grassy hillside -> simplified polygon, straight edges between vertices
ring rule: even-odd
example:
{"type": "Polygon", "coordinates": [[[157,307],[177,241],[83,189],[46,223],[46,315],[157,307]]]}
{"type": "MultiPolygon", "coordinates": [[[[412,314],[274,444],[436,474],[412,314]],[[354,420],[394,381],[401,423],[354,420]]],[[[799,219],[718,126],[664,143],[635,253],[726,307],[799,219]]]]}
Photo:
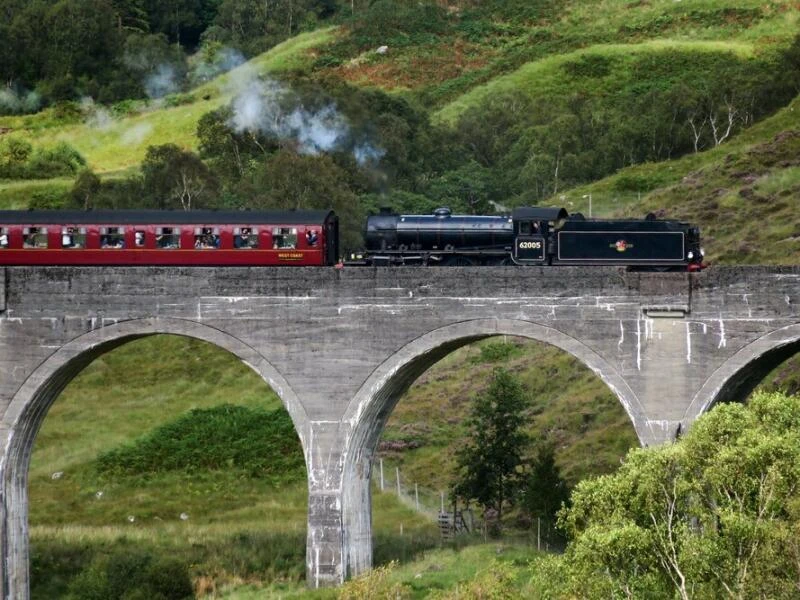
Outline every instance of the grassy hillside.
{"type": "MultiPolygon", "coordinates": [[[[237,82],[249,73],[279,73],[290,70],[300,70],[312,61],[314,49],[328,42],[336,34],[334,29],[326,28],[292,38],[260,56],[183,95],[172,96],[155,103],[133,102],[118,108],[119,116],[99,106],[96,112],[89,111],[85,119],[59,119],[58,110],[50,109],[36,115],[15,117],[0,117],[0,128],[8,128],[12,132],[5,134],[30,139],[37,145],[49,146],[59,142],[67,142],[85,157],[89,167],[101,174],[122,171],[138,165],[144,157],[148,146],[173,143],[188,149],[195,149],[197,145],[196,132],[197,124],[202,115],[229,102],[237,86],[237,82]]],[[[5,192],[12,191],[0,182],[0,195],[7,197],[5,192]]],[[[10,197],[5,203],[13,206],[10,197]]]]}
{"type": "Polygon", "coordinates": [[[800,224],[798,195],[800,191],[800,166],[798,159],[800,131],[800,99],[795,99],[790,105],[726,143],[711,150],[671,161],[633,166],[594,184],[570,190],[562,199],[573,210],[588,212],[588,195],[591,194],[595,215],[609,216],[615,214],[640,217],[650,211],[700,224],[710,262],[724,264],[797,264],[800,260],[800,224]]]}

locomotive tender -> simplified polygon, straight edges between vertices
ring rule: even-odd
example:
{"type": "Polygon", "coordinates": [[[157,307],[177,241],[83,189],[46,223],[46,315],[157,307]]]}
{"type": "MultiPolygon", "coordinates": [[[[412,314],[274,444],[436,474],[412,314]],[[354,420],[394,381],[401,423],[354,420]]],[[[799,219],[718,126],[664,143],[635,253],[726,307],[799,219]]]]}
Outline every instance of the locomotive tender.
{"type": "MultiPolygon", "coordinates": [[[[329,266],[340,264],[338,217],[331,211],[156,211],[152,210],[28,211],[0,211],[0,265],[121,265],[274,266],[278,265],[329,266]]],[[[661,270],[698,270],[704,267],[698,228],[685,223],[648,216],[640,220],[588,220],[579,214],[569,215],[564,208],[525,207],[514,210],[510,216],[453,215],[448,208],[437,209],[433,215],[399,215],[385,209],[367,219],[364,234],[366,251],[344,265],[614,265],[661,270]]]]}

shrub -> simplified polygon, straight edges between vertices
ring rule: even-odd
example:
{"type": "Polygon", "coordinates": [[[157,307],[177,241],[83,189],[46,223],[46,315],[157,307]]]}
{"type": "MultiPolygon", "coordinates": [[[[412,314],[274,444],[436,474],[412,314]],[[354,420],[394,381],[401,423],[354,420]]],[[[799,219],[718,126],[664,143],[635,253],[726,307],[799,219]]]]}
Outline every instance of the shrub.
{"type": "Polygon", "coordinates": [[[285,481],[292,481],[303,477],[304,460],[299,441],[290,417],[285,410],[266,411],[227,404],[207,409],[196,409],[142,437],[130,444],[103,454],[98,458],[97,467],[101,474],[139,475],[164,471],[196,472],[200,471],[232,468],[241,470],[253,477],[273,477],[285,481]]]}
{"type": "Polygon", "coordinates": [[[124,100],[111,105],[110,111],[114,117],[120,118],[138,113],[139,102],[135,100],[124,100]]]}
{"type": "Polygon", "coordinates": [[[0,139],[0,178],[21,178],[24,174],[26,165],[33,151],[33,146],[25,140],[13,137],[0,139]]]}
{"type": "Polygon", "coordinates": [[[194,103],[196,99],[194,95],[190,94],[179,94],[173,94],[167,95],[164,99],[164,107],[172,107],[194,103]]]}
{"type": "Polygon", "coordinates": [[[28,203],[28,209],[45,210],[64,209],[69,200],[69,191],[61,187],[44,187],[33,192],[28,203]]]}
{"type": "Polygon", "coordinates": [[[48,178],[73,175],[86,165],[86,161],[80,153],[68,144],[61,142],[52,148],[40,149],[35,150],[26,167],[28,178],[48,178]]]}
{"type": "Polygon", "coordinates": [[[449,27],[449,20],[445,10],[433,2],[405,2],[399,3],[387,0],[380,0],[370,6],[368,10],[354,18],[351,26],[353,37],[361,49],[377,47],[386,44],[390,46],[404,46],[416,42],[435,42],[435,36],[445,34],[449,27]]]}
{"type": "Polygon", "coordinates": [[[503,361],[509,359],[512,355],[516,354],[519,348],[516,344],[503,341],[494,341],[480,346],[480,356],[474,361],[481,363],[491,363],[503,361]]]}
{"type": "Polygon", "coordinates": [[[341,588],[338,596],[338,600],[369,600],[379,598],[398,600],[411,596],[400,583],[391,583],[389,579],[396,565],[395,561],[386,565],[376,568],[365,574],[349,581],[341,588]]]}
{"type": "Polygon", "coordinates": [[[515,572],[513,567],[507,563],[494,560],[484,571],[479,572],[473,579],[457,586],[454,590],[439,593],[432,596],[437,600],[481,600],[485,599],[498,600],[514,600],[521,597],[515,585],[515,572]]]}
{"type": "Polygon", "coordinates": [[[68,600],[108,600],[112,598],[123,600],[186,600],[194,597],[192,585],[187,566],[177,560],[166,557],[156,557],[144,552],[133,549],[115,553],[110,556],[99,556],[70,583],[68,600]]]}

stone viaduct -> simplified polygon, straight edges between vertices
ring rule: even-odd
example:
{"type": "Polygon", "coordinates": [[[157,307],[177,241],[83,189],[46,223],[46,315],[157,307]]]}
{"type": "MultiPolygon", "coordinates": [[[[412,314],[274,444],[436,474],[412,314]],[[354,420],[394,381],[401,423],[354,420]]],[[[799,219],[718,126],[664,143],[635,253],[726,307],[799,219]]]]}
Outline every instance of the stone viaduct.
{"type": "MultiPolygon", "coordinates": [[[[506,334],[534,339],[563,349],[587,365],[612,389],[627,412],[642,444],[657,444],[671,440],[717,401],[742,399],[764,374],[800,348],[800,267],[712,268],[700,274],[627,272],[617,268],[300,268],[81,268],[19,267],[0,269],[0,440],[0,539],[3,600],[29,598],[27,478],[32,445],[49,408],[66,384],[98,355],[136,338],[163,332],[208,340],[240,358],[272,386],[290,413],[304,449],[308,476],[307,577],[310,586],[334,585],[371,567],[371,527],[370,466],[382,430],[399,397],[423,371],[457,347],[488,336],[506,334]]],[[[101,426],[87,415],[87,427],[101,426]]]]}

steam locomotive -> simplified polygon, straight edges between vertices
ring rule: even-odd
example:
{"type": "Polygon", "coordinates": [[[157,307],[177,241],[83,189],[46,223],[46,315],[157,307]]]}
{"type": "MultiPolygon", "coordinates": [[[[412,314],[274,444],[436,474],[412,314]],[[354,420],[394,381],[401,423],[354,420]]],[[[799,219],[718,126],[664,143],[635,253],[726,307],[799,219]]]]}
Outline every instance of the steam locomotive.
{"type": "Polygon", "coordinates": [[[523,207],[514,210],[510,216],[480,216],[452,215],[448,208],[437,209],[433,215],[399,215],[387,210],[367,219],[365,234],[366,252],[361,259],[364,264],[381,265],[413,264],[438,265],[617,265],[653,268],[659,270],[700,270],[703,266],[704,251],[701,247],[699,229],[686,223],[670,220],[660,220],[651,214],[643,219],[615,220],[587,219],[580,213],[570,215],[564,208],[537,207],[523,207]]]}
{"type": "Polygon", "coordinates": [[[523,207],[506,216],[453,215],[447,207],[438,209],[431,215],[400,215],[385,209],[367,219],[364,234],[365,249],[342,263],[339,246],[339,221],[332,211],[0,211],[0,265],[130,265],[265,266],[288,265],[319,266],[343,264],[352,266],[435,265],[618,265],[663,270],[700,270],[704,263],[698,228],[682,222],[658,219],[651,215],[642,220],[612,220],[586,219],[579,213],[570,215],[564,208],[523,207]]]}

